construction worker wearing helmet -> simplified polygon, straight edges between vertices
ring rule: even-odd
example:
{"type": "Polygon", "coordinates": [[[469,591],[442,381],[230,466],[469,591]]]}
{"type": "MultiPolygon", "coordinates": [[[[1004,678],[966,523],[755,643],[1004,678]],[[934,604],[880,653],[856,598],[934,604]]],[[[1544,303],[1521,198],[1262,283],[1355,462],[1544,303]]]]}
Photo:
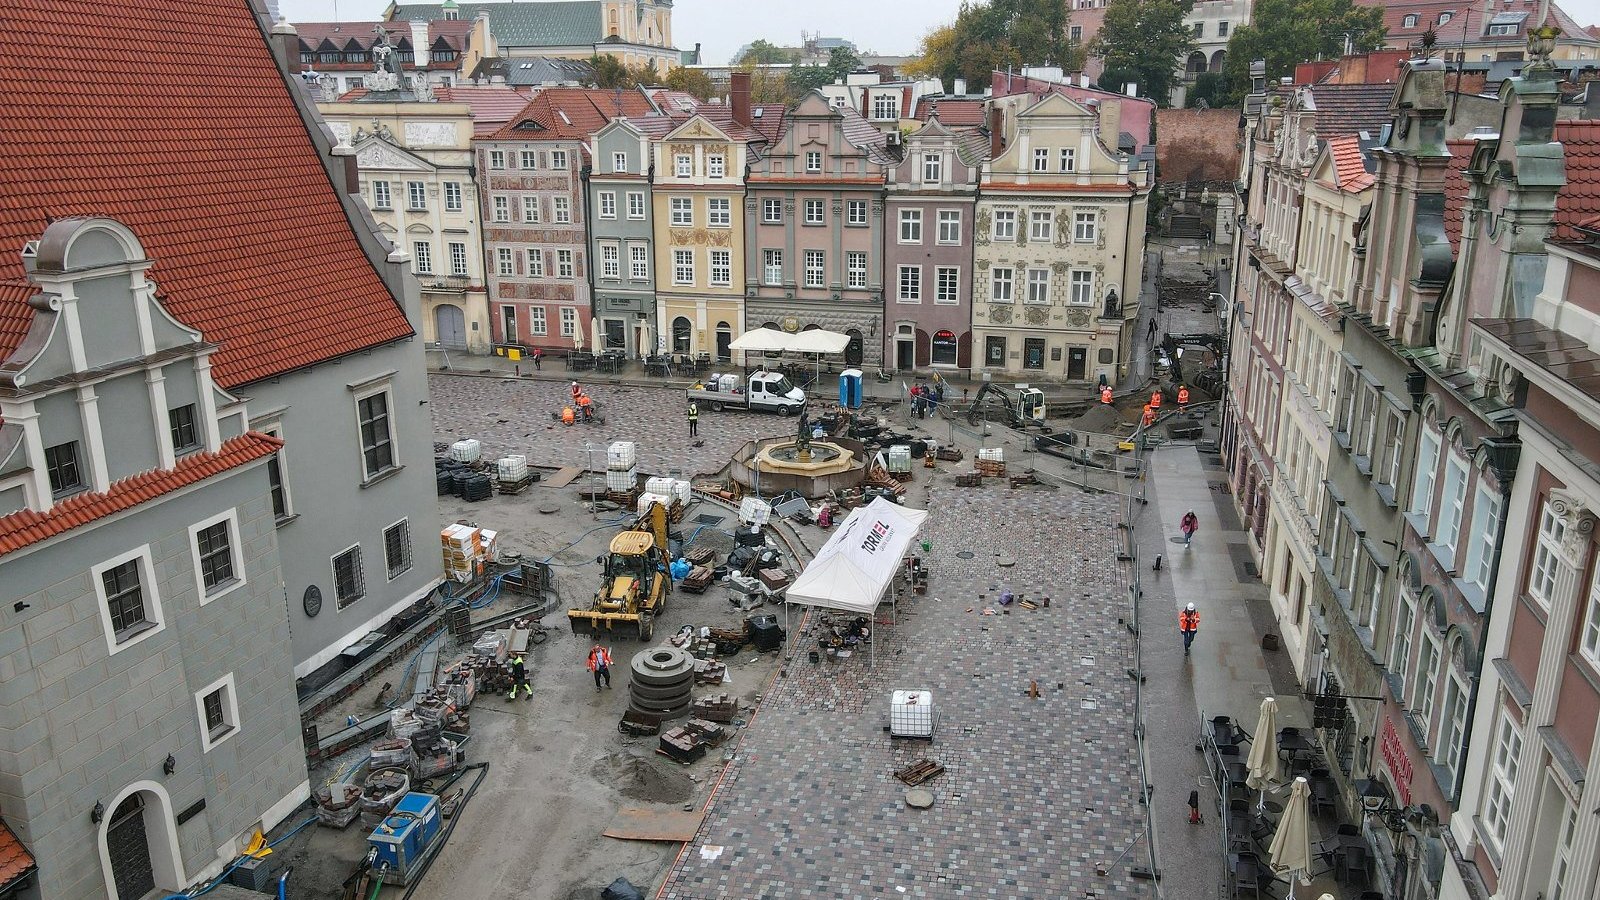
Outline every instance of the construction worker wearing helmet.
{"type": "Polygon", "coordinates": [[[1179,624],[1184,643],[1185,655],[1189,654],[1191,645],[1199,626],[1199,614],[1194,603],[1188,603],[1185,608],[1179,614],[1179,624]]]}

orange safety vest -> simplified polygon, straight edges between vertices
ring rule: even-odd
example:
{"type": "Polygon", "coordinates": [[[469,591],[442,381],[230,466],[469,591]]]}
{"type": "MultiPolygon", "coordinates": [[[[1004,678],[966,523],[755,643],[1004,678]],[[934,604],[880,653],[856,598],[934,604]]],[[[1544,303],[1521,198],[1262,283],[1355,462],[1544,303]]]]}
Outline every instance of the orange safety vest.
{"type": "Polygon", "coordinates": [[[1183,610],[1179,612],[1179,619],[1180,631],[1197,631],[1200,617],[1198,611],[1191,612],[1187,610],[1183,610]]]}
{"type": "Polygon", "coordinates": [[[1150,426],[1154,424],[1155,420],[1155,411],[1150,405],[1145,405],[1143,413],[1143,422],[1145,426],[1150,426]]]}
{"type": "Polygon", "coordinates": [[[1159,409],[1162,401],[1162,393],[1158,390],[1151,393],[1150,406],[1155,409],[1159,409]]]}
{"type": "Polygon", "coordinates": [[[561,418],[564,425],[573,425],[576,417],[572,407],[568,406],[563,409],[561,418]]]}
{"type": "Polygon", "coordinates": [[[1177,393],[1177,400],[1180,406],[1185,406],[1189,401],[1189,390],[1185,387],[1180,387],[1177,393]]]}
{"type": "Polygon", "coordinates": [[[1104,404],[1111,404],[1113,401],[1113,396],[1112,389],[1108,386],[1101,388],[1100,395],[1100,401],[1104,404]]]}
{"type": "Polygon", "coordinates": [[[596,648],[590,652],[588,659],[588,670],[593,672],[602,667],[609,669],[612,663],[612,659],[608,650],[604,648],[596,648]]]}

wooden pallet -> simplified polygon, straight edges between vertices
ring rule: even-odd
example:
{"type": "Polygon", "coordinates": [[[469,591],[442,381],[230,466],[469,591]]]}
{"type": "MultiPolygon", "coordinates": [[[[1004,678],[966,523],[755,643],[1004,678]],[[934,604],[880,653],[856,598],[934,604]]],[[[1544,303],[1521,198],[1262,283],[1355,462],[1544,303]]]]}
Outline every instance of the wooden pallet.
{"type": "Polygon", "coordinates": [[[979,459],[975,461],[975,466],[977,470],[981,475],[997,477],[1006,475],[1006,463],[979,459]]]}
{"type": "Polygon", "coordinates": [[[957,486],[968,487],[976,487],[981,485],[982,474],[977,472],[971,473],[961,473],[956,476],[956,482],[957,486]]]}
{"type": "Polygon", "coordinates": [[[894,772],[896,778],[909,786],[919,785],[932,779],[947,771],[943,765],[927,758],[922,758],[894,772]]]}

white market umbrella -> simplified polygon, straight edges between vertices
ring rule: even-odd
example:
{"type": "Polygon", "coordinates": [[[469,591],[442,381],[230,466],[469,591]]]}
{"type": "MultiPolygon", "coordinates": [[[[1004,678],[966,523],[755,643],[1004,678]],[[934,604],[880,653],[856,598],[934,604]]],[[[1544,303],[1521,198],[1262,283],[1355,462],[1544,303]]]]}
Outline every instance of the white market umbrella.
{"type": "Polygon", "coordinates": [[[1274,698],[1268,697],[1263,699],[1247,762],[1248,772],[1246,783],[1249,787],[1259,790],[1258,809],[1264,808],[1265,792],[1268,786],[1278,783],[1281,778],[1276,742],[1276,723],[1277,705],[1274,698]]]}
{"type": "Polygon", "coordinates": [[[794,352],[817,354],[836,354],[843,353],[849,345],[850,337],[845,334],[819,329],[814,329],[807,331],[802,331],[790,337],[788,349],[794,352]]]}
{"type": "Polygon", "coordinates": [[[789,349],[793,339],[787,333],[773,329],[763,327],[747,331],[731,342],[729,349],[750,352],[779,352],[789,349]]]}
{"type": "Polygon", "coordinates": [[[1289,899],[1293,898],[1295,877],[1309,871],[1311,862],[1308,798],[1310,788],[1305,777],[1296,777],[1287,804],[1269,847],[1268,863],[1276,874],[1286,877],[1289,883],[1289,899]]]}

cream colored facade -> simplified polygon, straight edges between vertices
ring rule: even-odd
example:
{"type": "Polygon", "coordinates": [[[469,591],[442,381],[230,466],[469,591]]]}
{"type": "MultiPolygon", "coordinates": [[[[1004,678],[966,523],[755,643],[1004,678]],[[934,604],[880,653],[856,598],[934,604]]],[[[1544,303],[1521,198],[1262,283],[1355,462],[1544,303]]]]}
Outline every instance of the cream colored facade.
{"type": "Polygon", "coordinates": [[[730,358],[727,344],[743,333],[745,277],[744,260],[744,177],[748,145],[733,139],[705,118],[696,116],[652,144],[655,178],[652,192],[656,278],[657,332],[675,352],[708,353],[718,360],[730,358]]]}
{"type": "MultiPolygon", "coordinates": [[[[1140,300],[1146,210],[1151,184],[1149,172],[1102,142],[1096,112],[1060,94],[1051,94],[1036,102],[1029,94],[997,99],[993,105],[1003,113],[1002,147],[983,168],[977,208],[973,285],[973,368],[1033,378],[1116,384],[1124,377],[1140,300]]],[[[888,222],[888,242],[899,242],[910,223],[888,222]]]]}
{"type": "Polygon", "coordinates": [[[420,283],[423,306],[423,336],[430,349],[488,354],[492,339],[483,265],[480,206],[472,172],[473,122],[467,104],[431,102],[354,102],[317,104],[342,147],[336,151],[356,155],[362,196],[383,234],[410,258],[410,267],[420,283]]]}

